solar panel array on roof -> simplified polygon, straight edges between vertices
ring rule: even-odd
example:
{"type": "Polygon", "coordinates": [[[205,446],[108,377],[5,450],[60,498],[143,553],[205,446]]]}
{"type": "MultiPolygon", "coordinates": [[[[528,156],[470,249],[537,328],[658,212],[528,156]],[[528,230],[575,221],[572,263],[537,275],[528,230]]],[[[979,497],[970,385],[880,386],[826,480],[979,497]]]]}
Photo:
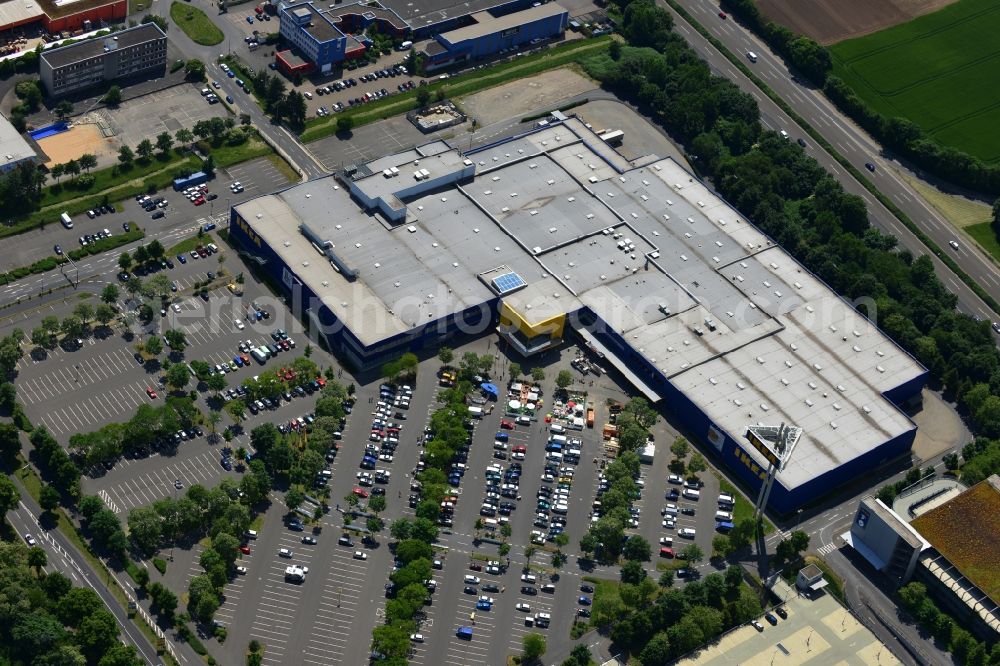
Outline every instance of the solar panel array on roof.
{"type": "Polygon", "coordinates": [[[526,282],[515,272],[511,272],[496,277],[491,282],[492,286],[499,295],[505,295],[523,287],[526,286],[526,282]]]}

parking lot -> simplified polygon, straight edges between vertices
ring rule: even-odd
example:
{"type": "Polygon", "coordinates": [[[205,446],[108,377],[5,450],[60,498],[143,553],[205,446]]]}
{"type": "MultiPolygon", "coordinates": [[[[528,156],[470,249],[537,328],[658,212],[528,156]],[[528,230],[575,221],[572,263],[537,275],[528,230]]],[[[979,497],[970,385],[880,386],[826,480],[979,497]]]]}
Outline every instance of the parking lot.
{"type": "Polygon", "coordinates": [[[404,117],[394,117],[384,121],[367,125],[353,130],[350,142],[335,135],[310,143],[309,149],[327,170],[341,169],[345,164],[363,162],[379,156],[389,154],[414,147],[436,139],[442,139],[455,134],[462,127],[456,127],[431,135],[424,135],[404,117]]]}
{"type": "MultiPolygon", "coordinates": [[[[144,139],[155,141],[157,135],[165,131],[172,135],[181,128],[191,129],[200,120],[229,116],[225,106],[221,104],[210,105],[200,94],[201,86],[193,83],[186,83],[123,102],[118,108],[111,109],[105,108],[95,111],[115,132],[115,153],[120,145],[126,145],[133,149],[144,139]]],[[[115,158],[110,164],[118,162],[115,158]]]]}

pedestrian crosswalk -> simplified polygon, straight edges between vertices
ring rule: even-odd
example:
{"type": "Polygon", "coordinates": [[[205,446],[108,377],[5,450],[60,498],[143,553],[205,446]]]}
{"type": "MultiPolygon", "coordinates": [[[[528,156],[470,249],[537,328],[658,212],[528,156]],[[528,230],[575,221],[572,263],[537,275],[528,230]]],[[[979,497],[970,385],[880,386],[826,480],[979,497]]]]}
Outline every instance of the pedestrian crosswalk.
{"type": "Polygon", "coordinates": [[[831,544],[826,544],[820,547],[817,552],[821,556],[827,555],[838,548],[835,543],[829,543],[831,544]]]}

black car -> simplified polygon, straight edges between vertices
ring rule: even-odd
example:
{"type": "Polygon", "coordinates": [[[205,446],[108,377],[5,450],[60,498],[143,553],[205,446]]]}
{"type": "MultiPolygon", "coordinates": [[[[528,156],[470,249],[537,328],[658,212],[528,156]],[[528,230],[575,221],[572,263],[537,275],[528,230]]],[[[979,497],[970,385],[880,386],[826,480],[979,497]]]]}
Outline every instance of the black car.
{"type": "Polygon", "coordinates": [[[529,586],[522,586],[520,591],[523,594],[531,596],[535,596],[538,593],[536,588],[529,586]]]}
{"type": "Polygon", "coordinates": [[[140,365],[143,365],[145,362],[142,357],[137,351],[133,356],[140,365]]]}
{"type": "Polygon", "coordinates": [[[587,617],[587,618],[591,617],[591,613],[590,609],[586,608],[578,608],[577,613],[578,616],[583,617],[587,617]]]}
{"type": "Polygon", "coordinates": [[[592,593],[595,591],[593,586],[585,583],[580,586],[580,591],[583,592],[588,593],[592,593]]]}
{"type": "Polygon", "coordinates": [[[786,609],[785,611],[784,607],[779,606],[774,609],[775,613],[783,619],[787,619],[788,615],[786,609]]]}
{"type": "Polygon", "coordinates": [[[493,583],[487,583],[482,585],[482,590],[486,592],[491,592],[495,593],[500,592],[500,588],[497,584],[493,583]]]}
{"type": "Polygon", "coordinates": [[[478,594],[478,591],[476,587],[470,585],[466,585],[462,591],[466,594],[474,595],[478,594]]]}
{"type": "Polygon", "coordinates": [[[865,168],[871,172],[874,172],[876,168],[874,164],[869,162],[865,163],[865,168]]]}
{"type": "Polygon", "coordinates": [[[767,621],[772,625],[776,625],[778,622],[777,618],[772,613],[768,612],[764,616],[767,621]]]}

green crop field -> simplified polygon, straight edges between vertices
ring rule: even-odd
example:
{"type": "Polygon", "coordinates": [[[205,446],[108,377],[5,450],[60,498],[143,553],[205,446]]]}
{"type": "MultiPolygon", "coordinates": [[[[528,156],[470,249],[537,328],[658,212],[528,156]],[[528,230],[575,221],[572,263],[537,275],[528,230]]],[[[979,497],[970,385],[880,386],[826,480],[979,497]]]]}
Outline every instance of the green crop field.
{"type": "Polygon", "coordinates": [[[844,41],[830,47],[834,63],[834,74],[844,79],[862,98],[887,117],[905,117],[919,125],[940,143],[952,146],[988,161],[1000,161],[1000,133],[994,129],[1000,121],[1000,36],[1000,3],[995,0],[960,0],[938,11],[864,37],[844,41]]]}

